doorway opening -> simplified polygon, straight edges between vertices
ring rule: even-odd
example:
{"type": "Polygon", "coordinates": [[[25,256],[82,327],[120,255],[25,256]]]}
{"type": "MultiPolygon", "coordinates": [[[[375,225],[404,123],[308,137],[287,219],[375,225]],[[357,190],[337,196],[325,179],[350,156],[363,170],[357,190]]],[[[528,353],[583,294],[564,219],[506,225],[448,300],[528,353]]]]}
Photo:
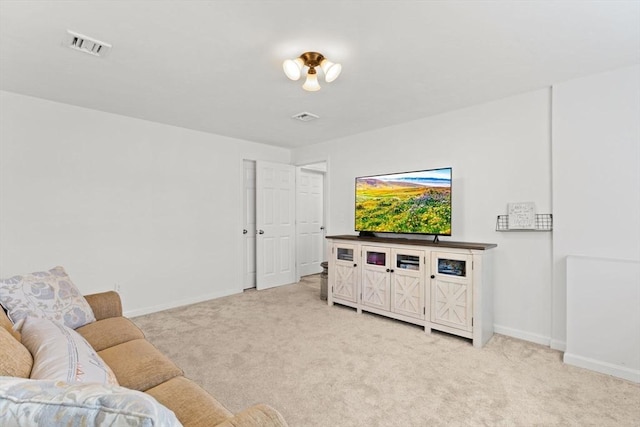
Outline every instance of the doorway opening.
{"type": "Polygon", "coordinates": [[[288,275],[279,279],[273,279],[272,270],[279,266],[286,265],[293,267],[295,280],[299,281],[300,277],[323,272],[321,264],[326,259],[325,227],[324,223],[325,213],[325,195],[327,167],[326,161],[312,163],[296,167],[252,160],[243,160],[243,227],[242,231],[243,263],[242,285],[244,290],[277,286],[293,282],[288,275]],[[272,219],[269,212],[282,211],[291,201],[284,203],[282,197],[273,199],[271,203],[260,195],[260,188],[269,187],[268,180],[269,174],[258,173],[258,169],[276,170],[278,166],[295,171],[295,209],[291,219],[295,225],[295,236],[288,242],[296,247],[294,251],[283,251],[282,244],[271,240],[269,224],[272,219]],[[285,256],[272,264],[269,252],[279,244],[276,256],[290,252],[289,258],[285,256]]]}
{"type": "Polygon", "coordinates": [[[298,277],[322,273],[321,263],[326,259],[326,250],[325,235],[326,229],[324,221],[325,215],[325,183],[327,168],[327,162],[319,162],[296,167],[296,215],[297,265],[298,277]]]}

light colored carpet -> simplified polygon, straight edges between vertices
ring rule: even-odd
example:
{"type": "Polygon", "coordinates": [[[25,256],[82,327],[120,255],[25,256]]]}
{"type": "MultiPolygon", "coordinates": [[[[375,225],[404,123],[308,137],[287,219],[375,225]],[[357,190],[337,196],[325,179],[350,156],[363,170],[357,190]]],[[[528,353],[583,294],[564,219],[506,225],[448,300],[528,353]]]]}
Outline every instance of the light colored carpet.
{"type": "Polygon", "coordinates": [[[254,291],[139,317],[133,319],[145,332],[148,339],[184,369],[185,375],[199,383],[234,413],[256,403],[268,403],[278,409],[292,426],[599,426],[640,426],[640,386],[626,381],[563,364],[560,353],[543,346],[496,334],[483,349],[473,348],[468,340],[439,333],[427,335],[419,327],[369,314],[357,315],[353,309],[339,306],[328,307],[319,297],[319,276],[309,276],[298,284],[262,291],[254,291]]]}

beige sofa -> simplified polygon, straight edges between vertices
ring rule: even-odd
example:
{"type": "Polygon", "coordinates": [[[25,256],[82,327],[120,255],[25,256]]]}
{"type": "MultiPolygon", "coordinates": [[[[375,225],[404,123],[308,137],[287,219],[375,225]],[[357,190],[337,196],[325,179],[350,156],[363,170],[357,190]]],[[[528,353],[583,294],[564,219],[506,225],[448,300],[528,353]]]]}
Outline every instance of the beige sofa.
{"type": "MultiPolygon", "coordinates": [[[[197,384],[183,376],[182,370],[145,339],[143,332],[128,319],[122,316],[121,300],[117,293],[113,291],[85,296],[93,311],[96,321],[76,329],[89,343],[114,373],[120,386],[144,392],[152,396],[159,402],[174,412],[179,421],[185,426],[287,426],[285,420],[275,409],[263,404],[253,406],[235,415],[229,411],[197,384]]],[[[12,330],[12,323],[1,308],[0,311],[0,376],[19,377],[28,378],[33,361],[29,352],[20,342],[20,335],[12,330]]]]}

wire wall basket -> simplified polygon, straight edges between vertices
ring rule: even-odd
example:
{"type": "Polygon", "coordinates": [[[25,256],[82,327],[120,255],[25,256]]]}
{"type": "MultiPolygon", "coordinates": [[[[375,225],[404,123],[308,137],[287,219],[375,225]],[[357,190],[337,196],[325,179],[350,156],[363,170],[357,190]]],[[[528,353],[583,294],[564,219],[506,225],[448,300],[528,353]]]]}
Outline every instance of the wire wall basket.
{"type": "Polygon", "coordinates": [[[535,221],[535,228],[529,229],[511,229],[508,227],[509,221],[509,215],[498,215],[496,223],[496,231],[552,231],[553,227],[553,218],[552,214],[536,214],[535,221]]]}

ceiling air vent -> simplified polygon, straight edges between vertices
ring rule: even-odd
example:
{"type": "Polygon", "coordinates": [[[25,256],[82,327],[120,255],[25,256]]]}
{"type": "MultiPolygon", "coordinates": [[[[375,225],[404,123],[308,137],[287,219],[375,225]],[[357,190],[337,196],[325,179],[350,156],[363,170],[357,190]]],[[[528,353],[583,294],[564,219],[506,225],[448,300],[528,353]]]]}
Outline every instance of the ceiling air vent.
{"type": "Polygon", "coordinates": [[[316,115],[308,112],[301,112],[291,117],[294,119],[299,120],[305,122],[311,121],[319,118],[320,117],[316,115]]]}
{"type": "Polygon", "coordinates": [[[109,44],[74,32],[70,30],[67,30],[67,35],[64,41],[64,45],[75,50],[96,56],[104,56],[108,53],[112,46],[109,44]]]}

